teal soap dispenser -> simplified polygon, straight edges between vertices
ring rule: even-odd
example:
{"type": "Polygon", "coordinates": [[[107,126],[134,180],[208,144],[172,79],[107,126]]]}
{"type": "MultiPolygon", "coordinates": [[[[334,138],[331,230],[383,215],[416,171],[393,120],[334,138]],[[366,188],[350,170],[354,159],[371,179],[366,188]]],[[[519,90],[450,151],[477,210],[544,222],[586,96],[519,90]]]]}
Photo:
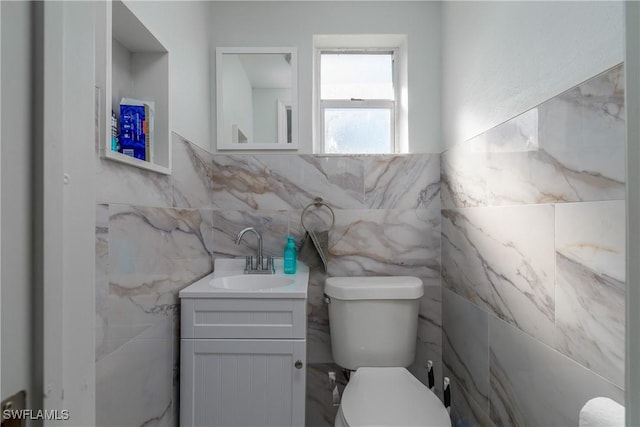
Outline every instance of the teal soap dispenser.
{"type": "Polygon", "coordinates": [[[295,243],[292,236],[287,236],[287,242],[284,249],[284,274],[295,274],[297,266],[297,255],[295,243]]]}

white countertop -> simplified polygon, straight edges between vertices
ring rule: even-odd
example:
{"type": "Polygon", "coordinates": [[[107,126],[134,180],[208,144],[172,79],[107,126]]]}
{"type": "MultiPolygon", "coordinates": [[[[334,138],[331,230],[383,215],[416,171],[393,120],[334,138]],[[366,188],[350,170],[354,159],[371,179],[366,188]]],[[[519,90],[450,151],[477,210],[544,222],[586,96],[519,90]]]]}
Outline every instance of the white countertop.
{"type": "Polygon", "coordinates": [[[245,257],[241,258],[216,258],[214,261],[214,272],[202,278],[178,292],[180,298],[279,298],[306,299],[309,279],[309,268],[303,263],[298,260],[296,274],[291,275],[283,273],[283,258],[274,258],[274,261],[276,273],[268,276],[278,276],[285,277],[295,280],[291,285],[274,288],[241,290],[242,289],[227,289],[214,287],[210,285],[211,280],[222,277],[244,275],[245,257]]]}

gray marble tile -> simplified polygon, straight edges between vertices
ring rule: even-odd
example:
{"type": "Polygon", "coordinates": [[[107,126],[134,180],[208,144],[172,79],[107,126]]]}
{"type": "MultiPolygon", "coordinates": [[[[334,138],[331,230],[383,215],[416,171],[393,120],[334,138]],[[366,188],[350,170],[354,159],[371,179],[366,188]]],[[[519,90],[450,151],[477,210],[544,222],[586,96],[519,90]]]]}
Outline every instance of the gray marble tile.
{"type": "Polygon", "coordinates": [[[191,143],[184,139],[176,133],[172,133],[172,173],[169,179],[172,189],[173,201],[172,206],[182,208],[200,208],[212,206],[213,202],[212,195],[212,169],[213,165],[212,161],[213,155],[207,151],[191,143]]]}
{"type": "Polygon", "coordinates": [[[238,232],[247,227],[253,227],[262,235],[263,255],[282,257],[289,227],[289,212],[264,210],[253,211],[243,210],[213,210],[213,231],[214,257],[241,257],[249,255],[253,256],[257,255],[257,239],[253,233],[246,234],[239,245],[235,245],[235,238],[238,232]]]}
{"type": "Polygon", "coordinates": [[[109,240],[109,265],[107,313],[106,353],[112,352],[152,325],[159,319],[170,317],[177,309],[178,300],[177,295],[178,291],[194,281],[212,271],[212,258],[206,246],[206,233],[213,228],[206,215],[197,210],[138,207],[126,205],[110,205],[109,240]]]}
{"type": "Polygon", "coordinates": [[[466,393],[484,412],[488,413],[489,385],[489,335],[488,314],[463,298],[447,290],[443,290],[443,326],[442,331],[443,345],[443,363],[454,380],[458,389],[464,389],[466,393]]]}
{"type": "Polygon", "coordinates": [[[109,271],[109,265],[108,261],[109,251],[109,206],[105,204],[98,204],[96,207],[95,243],[96,253],[96,277],[107,276],[109,271]]]}
{"type": "Polygon", "coordinates": [[[96,278],[96,307],[95,330],[95,358],[96,362],[103,358],[108,352],[108,307],[109,297],[108,276],[100,276],[96,278]]]}
{"type": "MultiPolygon", "coordinates": [[[[618,199],[624,196],[625,187],[624,182],[588,169],[584,166],[568,166],[545,150],[539,150],[522,153],[490,153],[487,161],[489,170],[488,175],[488,205],[499,205],[541,203],[556,203],[578,201],[603,200],[618,199]]],[[[624,162],[615,166],[620,169],[624,169],[624,162]]],[[[576,158],[580,156],[573,154],[576,158]]]]}
{"type": "Polygon", "coordinates": [[[444,286],[544,342],[551,344],[553,339],[555,301],[554,292],[554,215],[553,206],[547,205],[522,206],[443,210],[442,235],[442,274],[444,286]]]}
{"type": "Polygon", "coordinates": [[[625,216],[625,200],[564,204],[555,206],[556,218],[556,229],[555,234],[556,252],[605,276],[624,282],[626,273],[626,250],[625,245],[626,233],[625,216]]]}
{"type": "Polygon", "coordinates": [[[343,209],[364,208],[364,168],[363,157],[357,156],[337,156],[303,155],[299,157],[303,161],[302,168],[302,183],[301,188],[302,192],[299,207],[303,208],[316,197],[321,197],[332,206],[343,209]]]}
{"type": "Polygon", "coordinates": [[[109,239],[108,226],[109,222],[108,209],[108,205],[97,204],[96,209],[95,242],[95,308],[96,312],[95,335],[96,361],[102,357],[106,343],[107,315],[108,287],[108,245],[109,239]]]}
{"type": "Polygon", "coordinates": [[[424,293],[419,302],[419,317],[435,329],[440,329],[442,326],[442,287],[438,285],[430,285],[423,282],[424,288],[424,293]]]}
{"type": "Polygon", "coordinates": [[[599,396],[608,397],[619,402],[624,402],[624,391],[558,352],[498,319],[490,317],[490,415],[493,422],[498,426],[578,426],[579,411],[589,399],[599,396]]]}
{"type": "Polygon", "coordinates": [[[340,394],[341,396],[347,382],[342,373],[342,369],[338,365],[327,363],[329,364],[307,364],[307,379],[306,420],[306,427],[332,427],[338,410],[338,406],[333,406],[332,401],[332,393],[329,387],[328,371],[336,372],[336,378],[340,394]]]}
{"type": "Polygon", "coordinates": [[[324,286],[327,275],[316,269],[312,269],[310,275],[307,302],[307,363],[311,364],[322,363],[329,363],[333,362],[328,313],[328,307],[324,300],[324,286]]]}
{"type": "Polygon", "coordinates": [[[96,180],[96,200],[100,202],[160,207],[201,208],[212,205],[212,186],[211,182],[212,168],[212,154],[189,142],[176,133],[172,132],[172,175],[165,175],[102,158],[96,155],[97,173],[96,180]]]}
{"type": "Polygon", "coordinates": [[[542,148],[568,170],[585,172],[595,177],[606,178],[619,183],[624,187],[625,177],[626,137],[624,94],[624,78],[623,65],[620,65],[540,105],[540,143],[542,148]]]}
{"type": "Polygon", "coordinates": [[[552,99],[537,107],[468,141],[457,145],[442,155],[442,199],[444,208],[605,200],[623,199],[625,194],[625,160],[624,79],[621,65],[552,99]]]}
{"type": "Polygon", "coordinates": [[[307,357],[309,363],[329,363],[333,362],[330,333],[328,329],[328,320],[326,324],[321,324],[310,318],[307,328],[307,357]]]}
{"type": "Polygon", "coordinates": [[[419,315],[422,320],[435,330],[441,329],[442,325],[442,290],[441,286],[436,286],[424,285],[424,293],[419,302],[419,315]]]}
{"type": "Polygon", "coordinates": [[[215,207],[224,210],[282,210],[303,208],[316,197],[321,197],[334,206],[340,208],[362,208],[364,204],[364,184],[362,160],[357,157],[324,157],[308,155],[214,155],[213,160],[213,202],[215,207]]]}
{"type": "Polygon", "coordinates": [[[100,360],[106,352],[107,346],[108,310],[108,283],[109,265],[108,261],[109,253],[109,209],[108,205],[98,204],[96,208],[95,245],[96,278],[95,283],[95,300],[96,308],[95,331],[95,341],[96,361],[100,360]]]}
{"type": "Polygon", "coordinates": [[[202,236],[204,248],[209,254],[213,255],[215,251],[214,250],[214,210],[205,208],[199,210],[201,218],[200,228],[200,232],[202,236]]]}
{"type": "Polygon", "coordinates": [[[413,154],[411,155],[384,155],[363,157],[364,167],[365,205],[370,209],[407,209],[426,208],[431,205],[440,203],[439,196],[440,154],[413,154]]]}
{"type": "Polygon", "coordinates": [[[451,403],[450,412],[452,427],[495,427],[495,425],[491,420],[487,411],[480,406],[463,387],[459,386],[455,376],[444,366],[444,375],[450,379],[450,389],[451,403]]]}
{"type": "MultiPolygon", "coordinates": [[[[186,268],[180,268],[180,264],[186,260],[193,260],[198,263],[210,257],[203,233],[212,225],[202,225],[207,218],[198,210],[192,210],[165,208],[152,208],[136,206],[110,204],[109,250],[110,276],[117,276],[139,274],[174,274],[177,270],[180,274],[186,268]]],[[[197,277],[206,271],[196,270],[191,272],[197,277]]]]}
{"type": "MultiPolygon", "coordinates": [[[[448,208],[457,207],[471,207],[570,202],[577,201],[610,200],[624,198],[625,182],[588,170],[567,167],[543,149],[535,151],[508,153],[509,152],[487,153],[482,152],[462,153],[459,149],[443,155],[443,168],[442,177],[443,205],[448,208]]],[[[620,163],[617,167],[624,170],[624,164],[620,163]]]]}
{"type": "Polygon", "coordinates": [[[96,156],[96,202],[101,203],[113,203],[163,207],[173,206],[173,190],[169,176],[131,166],[126,164],[96,156]]]}
{"type": "Polygon", "coordinates": [[[442,207],[448,209],[459,207],[469,207],[486,206],[488,202],[488,154],[484,152],[468,152],[462,147],[457,146],[441,154],[441,165],[440,188],[442,207]]]}
{"type": "Polygon", "coordinates": [[[539,116],[537,108],[533,108],[469,140],[465,141],[462,145],[465,151],[470,153],[477,152],[519,152],[536,151],[540,148],[539,137],[539,116]]]}
{"type": "Polygon", "coordinates": [[[96,365],[96,426],[118,426],[169,425],[174,418],[172,396],[172,327],[170,319],[164,319],[157,322],[141,334],[101,360],[96,365]]]}
{"type": "Polygon", "coordinates": [[[442,299],[442,290],[440,286],[426,286],[424,294],[420,301],[420,313],[418,321],[418,326],[415,358],[412,364],[407,369],[424,384],[428,386],[428,362],[430,359],[433,363],[435,381],[435,392],[442,399],[442,320],[441,315],[442,299]]]}
{"type": "Polygon", "coordinates": [[[555,347],[566,355],[618,385],[624,386],[625,319],[625,201],[613,201],[570,204],[556,206],[556,267],[557,275],[555,347]]]}
{"type": "Polygon", "coordinates": [[[440,220],[438,211],[414,209],[412,210],[344,210],[336,211],[336,225],[330,236],[330,255],[329,272],[330,276],[367,275],[408,275],[420,277],[426,285],[439,285],[440,265],[439,234],[440,220]]]}

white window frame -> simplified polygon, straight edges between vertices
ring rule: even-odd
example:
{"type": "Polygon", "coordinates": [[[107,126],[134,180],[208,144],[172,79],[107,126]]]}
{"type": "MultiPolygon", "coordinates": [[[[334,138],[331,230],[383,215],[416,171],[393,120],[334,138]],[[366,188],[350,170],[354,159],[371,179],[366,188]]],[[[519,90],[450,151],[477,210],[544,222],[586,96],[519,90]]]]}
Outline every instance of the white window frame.
{"type": "Polygon", "coordinates": [[[319,153],[326,154],[325,145],[325,136],[324,121],[325,109],[339,108],[344,109],[383,109],[391,111],[390,135],[390,152],[380,154],[391,154],[399,152],[399,138],[396,130],[399,119],[399,111],[398,104],[400,97],[400,91],[398,63],[399,48],[368,47],[364,48],[315,48],[315,90],[317,126],[317,137],[319,153]],[[322,100],[321,95],[321,54],[392,54],[392,80],[394,92],[394,100],[378,99],[342,99],[322,100]]]}

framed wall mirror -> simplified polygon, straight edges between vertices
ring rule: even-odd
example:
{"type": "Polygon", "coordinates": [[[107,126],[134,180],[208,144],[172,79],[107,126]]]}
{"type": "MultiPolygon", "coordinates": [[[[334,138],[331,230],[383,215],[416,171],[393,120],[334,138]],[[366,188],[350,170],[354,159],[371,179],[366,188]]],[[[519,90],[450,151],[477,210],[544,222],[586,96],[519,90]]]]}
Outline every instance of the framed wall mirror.
{"type": "Polygon", "coordinates": [[[217,150],[289,150],[298,148],[297,109],[297,49],[289,47],[217,47],[216,51],[216,86],[217,150]]]}

